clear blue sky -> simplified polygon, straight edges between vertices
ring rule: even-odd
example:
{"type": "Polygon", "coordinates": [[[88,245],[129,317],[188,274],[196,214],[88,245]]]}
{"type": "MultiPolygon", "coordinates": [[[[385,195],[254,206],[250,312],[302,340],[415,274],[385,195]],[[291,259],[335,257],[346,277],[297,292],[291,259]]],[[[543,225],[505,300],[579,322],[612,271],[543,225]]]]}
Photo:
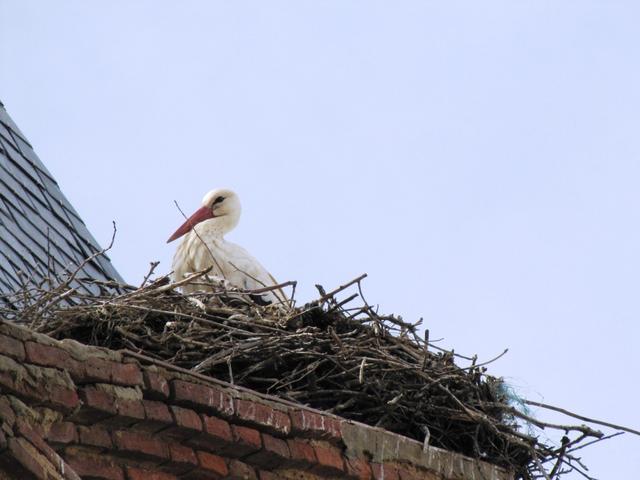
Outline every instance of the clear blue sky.
{"type": "MultiPolygon", "coordinates": [[[[638,428],[640,308],[640,11],[637,2],[607,1],[292,1],[288,2],[202,1],[48,1],[0,0],[0,97],[101,244],[109,242],[112,218],[118,225],[118,239],[110,257],[128,282],[139,283],[152,260],[161,260],[160,272],[168,272],[174,247],[164,242],[182,221],[173,200],[191,212],[207,190],[223,185],[236,189],[244,203],[243,219],[230,238],[246,247],[280,280],[297,279],[302,301],[313,297],[315,282],[331,288],[366,271],[368,299],[411,321],[423,316],[434,337],[444,337],[442,344],[487,359],[509,346],[510,353],[491,367],[491,373],[507,377],[524,395],[592,416],[638,428]]],[[[625,435],[584,451],[583,457],[599,479],[638,477],[640,438],[625,435]]]]}

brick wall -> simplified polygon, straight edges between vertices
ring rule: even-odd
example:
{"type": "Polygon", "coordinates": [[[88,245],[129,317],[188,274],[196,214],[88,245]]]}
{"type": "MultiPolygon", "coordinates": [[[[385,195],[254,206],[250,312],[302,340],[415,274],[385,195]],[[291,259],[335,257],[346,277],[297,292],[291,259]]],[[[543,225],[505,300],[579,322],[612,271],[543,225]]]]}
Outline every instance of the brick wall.
{"type": "Polygon", "coordinates": [[[71,340],[57,341],[19,326],[0,321],[0,478],[49,480],[58,479],[160,480],[241,479],[323,479],[332,478],[406,480],[417,479],[440,480],[484,479],[507,480],[511,475],[497,467],[433,447],[424,448],[419,442],[388,432],[195,374],[125,351],[115,351],[85,346],[71,340]]]}

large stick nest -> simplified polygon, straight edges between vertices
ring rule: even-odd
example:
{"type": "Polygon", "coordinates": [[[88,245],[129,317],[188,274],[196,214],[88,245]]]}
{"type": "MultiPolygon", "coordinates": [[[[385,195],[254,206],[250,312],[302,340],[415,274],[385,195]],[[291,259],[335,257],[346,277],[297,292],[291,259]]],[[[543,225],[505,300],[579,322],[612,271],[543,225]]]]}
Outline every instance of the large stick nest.
{"type": "Polygon", "coordinates": [[[14,297],[22,306],[18,309],[6,309],[0,313],[57,339],[72,338],[84,343],[115,349],[126,349],[204,374],[398,433],[446,449],[512,469],[518,478],[552,478],[573,468],[582,469],[583,465],[569,453],[583,440],[603,437],[601,433],[585,426],[558,426],[536,421],[511,404],[509,392],[501,380],[486,374],[486,368],[473,357],[465,368],[455,364],[461,357],[440,348],[418,333],[418,324],[410,324],[395,316],[379,314],[363,299],[360,282],[363,276],[327,294],[320,286],[320,299],[301,308],[284,305],[258,306],[247,293],[217,288],[215,293],[183,295],[164,277],[137,289],[94,282],[104,293],[98,296],[83,296],[66,281],[53,288],[26,287],[14,297]],[[549,445],[521,432],[522,418],[539,427],[559,428],[567,434],[561,446],[549,445]],[[341,300],[337,297],[347,295],[347,288],[359,291],[341,300]],[[361,297],[358,307],[348,306],[357,297],[361,297]]]}

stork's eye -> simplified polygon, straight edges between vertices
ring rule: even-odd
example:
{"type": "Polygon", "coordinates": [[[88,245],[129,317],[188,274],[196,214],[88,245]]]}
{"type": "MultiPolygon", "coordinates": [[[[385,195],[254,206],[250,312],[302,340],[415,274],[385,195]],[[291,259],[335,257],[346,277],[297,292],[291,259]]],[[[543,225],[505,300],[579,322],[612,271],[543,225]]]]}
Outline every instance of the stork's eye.
{"type": "Polygon", "coordinates": [[[225,197],[221,196],[219,196],[214,200],[213,205],[215,205],[221,203],[223,200],[224,202],[225,197]]]}

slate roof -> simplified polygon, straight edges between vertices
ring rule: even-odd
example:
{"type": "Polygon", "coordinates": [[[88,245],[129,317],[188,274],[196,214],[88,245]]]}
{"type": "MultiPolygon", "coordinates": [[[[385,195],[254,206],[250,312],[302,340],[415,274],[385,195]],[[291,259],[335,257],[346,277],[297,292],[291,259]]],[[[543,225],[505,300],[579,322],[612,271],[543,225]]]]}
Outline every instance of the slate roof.
{"type": "MultiPolygon", "coordinates": [[[[55,180],[34,152],[33,148],[6,112],[4,106],[0,101],[0,303],[4,294],[10,293],[20,288],[24,278],[32,282],[37,282],[54,272],[59,275],[76,269],[79,263],[101,249],[75,210],[63,194],[55,180]]],[[[80,276],[101,280],[122,280],[107,256],[100,256],[86,264],[80,276]]]]}

